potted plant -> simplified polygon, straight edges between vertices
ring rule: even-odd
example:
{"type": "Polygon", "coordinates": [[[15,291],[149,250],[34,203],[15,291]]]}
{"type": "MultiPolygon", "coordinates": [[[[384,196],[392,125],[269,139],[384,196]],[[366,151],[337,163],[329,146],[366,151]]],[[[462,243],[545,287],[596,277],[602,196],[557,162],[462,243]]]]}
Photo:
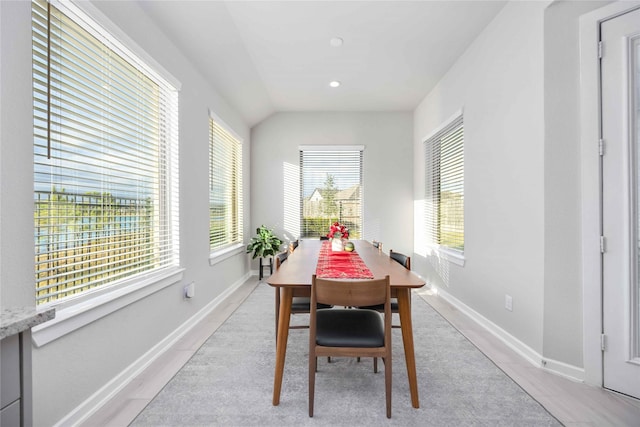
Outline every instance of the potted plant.
{"type": "Polygon", "coordinates": [[[259,277],[260,281],[263,277],[263,269],[262,258],[270,258],[269,264],[271,274],[273,271],[273,257],[278,253],[283,242],[274,234],[272,229],[268,229],[265,225],[262,225],[256,229],[256,236],[252,238],[246,249],[247,254],[253,252],[253,259],[260,257],[259,277]]]}

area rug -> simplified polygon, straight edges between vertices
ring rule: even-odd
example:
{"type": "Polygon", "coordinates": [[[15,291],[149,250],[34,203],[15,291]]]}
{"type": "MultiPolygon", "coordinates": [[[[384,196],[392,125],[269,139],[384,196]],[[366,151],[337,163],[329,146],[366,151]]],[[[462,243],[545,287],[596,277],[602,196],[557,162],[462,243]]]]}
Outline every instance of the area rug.
{"type": "MultiPolygon", "coordinates": [[[[411,404],[400,329],[393,329],[393,356],[392,419],[386,419],[385,404],[384,365],[379,363],[379,373],[374,373],[372,359],[333,358],[331,362],[319,360],[316,381],[314,418],[308,418],[308,329],[294,329],[290,331],[280,404],[273,407],[272,400],[275,355],[273,289],[261,281],[246,300],[204,344],[133,422],[132,426],[302,426],[312,425],[359,426],[561,426],[559,422],[497,367],[481,352],[418,296],[413,296],[412,306],[416,362],[420,402],[420,408],[414,409],[411,404]]],[[[308,315],[294,315],[292,323],[308,323],[308,315]]]]}

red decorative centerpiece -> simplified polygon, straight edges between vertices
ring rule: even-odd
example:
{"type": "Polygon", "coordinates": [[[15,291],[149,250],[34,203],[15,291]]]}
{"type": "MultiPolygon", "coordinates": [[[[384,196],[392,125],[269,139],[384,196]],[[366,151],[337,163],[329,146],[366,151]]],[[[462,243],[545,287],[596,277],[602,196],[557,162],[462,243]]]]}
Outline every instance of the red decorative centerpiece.
{"type": "Polygon", "coordinates": [[[331,225],[329,232],[327,236],[332,242],[332,251],[340,251],[344,250],[344,244],[349,236],[349,231],[347,227],[339,222],[336,222],[331,225]]]}

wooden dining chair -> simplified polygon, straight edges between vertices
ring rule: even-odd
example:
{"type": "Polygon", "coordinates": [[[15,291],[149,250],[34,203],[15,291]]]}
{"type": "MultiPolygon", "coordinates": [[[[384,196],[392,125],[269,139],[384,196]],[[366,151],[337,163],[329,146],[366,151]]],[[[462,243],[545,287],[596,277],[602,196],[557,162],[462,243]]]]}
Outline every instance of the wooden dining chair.
{"type": "MultiPolygon", "coordinates": [[[[292,315],[297,314],[306,314],[310,313],[310,297],[300,296],[294,296],[292,300],[291,313],[292,315]]],[[[275,330],[276,344],[277,342],[278,330],[280,303],[280,289],[275,286],[275,330]]],[[[277,271],[288,258],[289,252],[283,252],[275,256],[275,267],[277,271]]],[[[308,329],[309,325],[290,325],[288,329],[308,329]]],[[[317,308],[330,308],[333,306],[321,304],[317,308]]]]}
{"type": "Polygon", "coordinates": [[[388,274],[384,279],[366,280],[340,280],[322,279],[312,276],[309,346],[309,416],[313,418],[315,383],[318,357],[369,357],[384,359],[385,378],[386,410],[387,418],[391,418],[391,389],[392,375],[390,281],[388,274]],[[319,303],[346,307],[384,304],[384,313],[382,317],[376,310],[356,309],[345,309],[318,310],[315,305],[319,303]]]}
{"type": "MultiPolygon", "coordinates": [[[[410,256],[405,255],[399,252],[395,252],[391,249],[389,252],[389,257],[403,266],[408,270],[411,270],[411,260],[410,256]]],[[[392,313],[398,313],[398,303],[397,298],[391,298],[391,307],[392,313]]],[[[359,307],[365,309],[373,309],[382,312],[384,308],[382,305],[373,306],[359,307]]],[[[400,325],[392,325],[393,328],[400,328],[400,325]]]]}
{"type": "Polygon", "coordinates": [[[389,257],[404,266],[407,270],[411,270],[411,260],[410,256],[405,255],[399,252],[396,252],[390,249],[389,253],[389,257]]]}
{"type": "Polygon", "coordinates": [[[295,251],[299,245],[299,240],[294,240],[296,241],[292,241],[289,246],[289,252],[291,253],[295,251]]]}

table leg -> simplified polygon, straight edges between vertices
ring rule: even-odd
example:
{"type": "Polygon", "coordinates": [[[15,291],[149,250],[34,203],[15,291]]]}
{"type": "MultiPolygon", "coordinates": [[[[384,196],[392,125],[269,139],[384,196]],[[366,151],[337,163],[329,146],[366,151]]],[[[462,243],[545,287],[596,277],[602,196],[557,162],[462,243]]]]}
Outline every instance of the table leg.
{"type": "Polygon", "coordinates": [[[410,300],[411,296],[409,288],[397,289],[398,307],[400,319],[405,355],[406,364],[412,404],[413,408],[419,408],[419,402],[417,382],[417,373],[415,363],[414,345],[413,338],[411,314],[411,304],[410,300]]]}
{"type": "Polygon", "coordinates": [[[274,380],[273,401],[273,405],[275,406],[279,405],[286,354],[286,351],[290,321],[291,310],[293,291],[291,288],[284,287],[282,289],[279,314],[278,331],[276,342],[276,359],[274,380]]]}

